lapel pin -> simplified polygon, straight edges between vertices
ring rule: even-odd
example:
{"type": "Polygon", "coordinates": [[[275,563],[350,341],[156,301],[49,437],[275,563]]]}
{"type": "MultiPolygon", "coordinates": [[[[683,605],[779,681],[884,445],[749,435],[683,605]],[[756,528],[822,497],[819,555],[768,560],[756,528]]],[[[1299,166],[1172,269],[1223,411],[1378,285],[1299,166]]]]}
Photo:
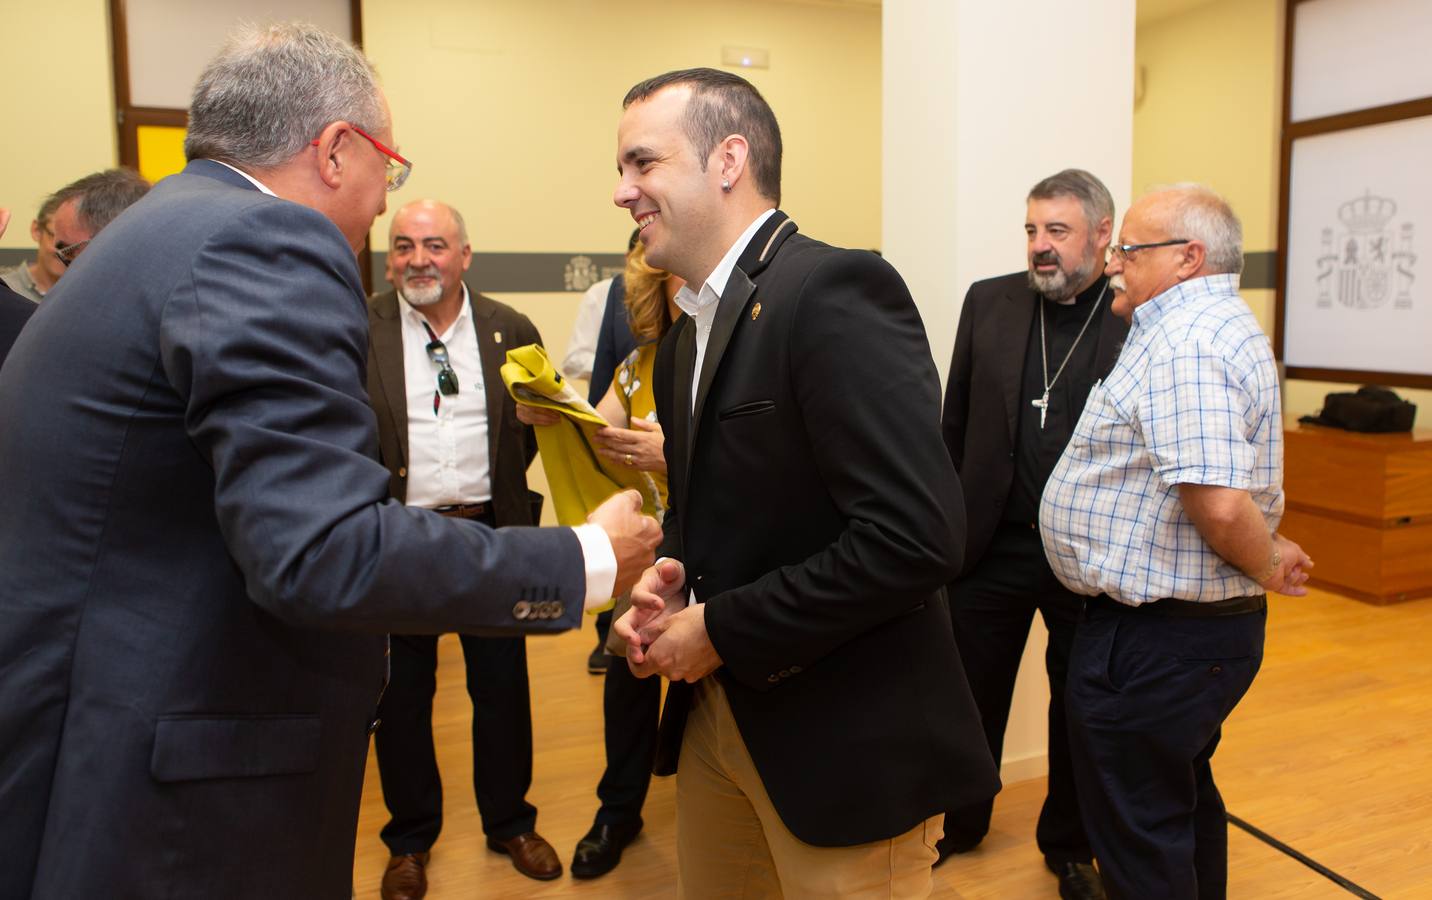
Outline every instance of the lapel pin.
{"type": "Polygon", "coordinates": [[[500,331],[496,331],[493,336],[494,338],[494,342],[498,344],[502,344],[502,334],[500,331]]]}
{"type": "Polygon", "coordinates": [[[762,308],[760,302],[756,302],[752,308],[751,314],[751,318],[754,322],[759,316],[762,308]]]}

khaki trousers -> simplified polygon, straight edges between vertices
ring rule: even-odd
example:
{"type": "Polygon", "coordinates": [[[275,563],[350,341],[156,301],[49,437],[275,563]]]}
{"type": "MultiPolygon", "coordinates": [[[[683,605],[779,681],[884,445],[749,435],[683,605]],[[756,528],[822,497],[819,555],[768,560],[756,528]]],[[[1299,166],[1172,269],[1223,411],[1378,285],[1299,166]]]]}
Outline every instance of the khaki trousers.
{"type": "Polygon", "coordinates": [[[848,847],[817,847],[800,841],[783,825],[770,800],[738,730],[722,687],[710,676],[697,684],[684,734],[677,779],[678,896],[684,900],[706,900],[710,898],[868,898],[927,898],[932,890],[931,868],[937,858],[936,843],[942,834],[943,815],[937,815],[894,838],[848,847]]]}

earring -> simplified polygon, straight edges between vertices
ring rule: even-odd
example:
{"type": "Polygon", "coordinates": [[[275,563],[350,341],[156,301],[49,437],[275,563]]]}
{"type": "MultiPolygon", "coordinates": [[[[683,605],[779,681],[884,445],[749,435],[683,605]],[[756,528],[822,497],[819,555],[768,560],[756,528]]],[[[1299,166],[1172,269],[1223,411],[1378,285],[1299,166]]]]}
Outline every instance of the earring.
{"type": "Polygon", "coordinates": [[[732,188],[731,182],[727,179],[723,179],[721,187],[724,192],[730,192],[732,188]]]}

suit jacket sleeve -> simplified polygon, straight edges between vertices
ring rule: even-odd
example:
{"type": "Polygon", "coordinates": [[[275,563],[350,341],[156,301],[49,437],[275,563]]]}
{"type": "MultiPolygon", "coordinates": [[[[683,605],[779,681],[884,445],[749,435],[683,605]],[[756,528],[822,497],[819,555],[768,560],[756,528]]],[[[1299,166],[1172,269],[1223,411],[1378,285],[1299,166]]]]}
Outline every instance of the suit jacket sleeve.
{"type": "Polygon", "coordinates": [[[936,599],[941,588],[959,570],[964,540],[964,512],[959,483],[939,435],[940,388],[921,319],[903,282],[888,264],[867,252],[831,252],[805,279],[790,337],[790,376],[805,428],[811,461],[846,525],[828,546],[801,562],[775,569],[753,582],[711,597],[706,615],[708,632],[730,675],[756,690],[770,690],[768,676],[775,666],[812,663],[858,635],[936,599]]]}
{"type": "Polygon", "coordinates": [[[973,287],[967,294],[962,306],[947,384],[942,421],[942,435],[950,457],[957,471],[962,468],[970,404],[970,393],[973,362],[973,326],[975,301],[973,287]]]}
{"type": "Polygon", "coordinates": [[[586,581],[579,543],[570,529],[513,528],[496,531],[466,520],[447,519],[388,499],[388,473],[376,460],[376,427],[363,387],[368,319],[350,250],[328,220],[296,204],[262,202],[247,207],[206,241],[192,264],[189,278],[168,299],[161,324],[161,365],[185,405],[185,425],[196,449],[214,469],[216,515],[222,534],[253,600],[284,620],[298,624],[410,633],[445,631],[557,631],[580,625],[586,581]],[[560,618],[518,620],[514,607],[517,600],[562,601],[560,618]]]}

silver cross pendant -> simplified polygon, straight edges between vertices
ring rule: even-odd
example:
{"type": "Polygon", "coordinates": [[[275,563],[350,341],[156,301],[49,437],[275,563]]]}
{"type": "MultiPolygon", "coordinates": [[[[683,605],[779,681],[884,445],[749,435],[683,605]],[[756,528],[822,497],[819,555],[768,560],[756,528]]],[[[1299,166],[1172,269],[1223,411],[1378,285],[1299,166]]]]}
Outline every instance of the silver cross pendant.
{"type": "Polygon", "coordinates": [[[1031,405],[1040,409],[1040,426],[1042,430],[1045,426],[1046,417],[1049,404],[1049,393],[1047,389],[1041,398],[1035,399],[1031,401],[1031,405]]]}

